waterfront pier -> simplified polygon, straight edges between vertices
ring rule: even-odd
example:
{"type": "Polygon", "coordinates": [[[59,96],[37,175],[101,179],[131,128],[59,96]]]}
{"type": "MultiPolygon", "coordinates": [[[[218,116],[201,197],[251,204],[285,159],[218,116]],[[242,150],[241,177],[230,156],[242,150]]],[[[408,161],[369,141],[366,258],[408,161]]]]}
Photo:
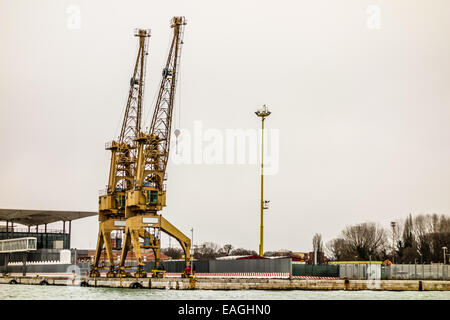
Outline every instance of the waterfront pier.
{"type": "Polygon", "coordinates": [[[69,286],[96,287],[119,288],[148,289],[200,290],[341,290],[412,291],[450,291],[450,281],[442,280],[372,280],[326,279],[273,279],[251,278],[192,278],[188,279],[182,278],[109,278],[99,277],[95,278],[87,277],[59,277],[37,276],[33,277],[29,276],[6,276],[0,278],[0,284],[21,285],[46,285],[69,286]]]}

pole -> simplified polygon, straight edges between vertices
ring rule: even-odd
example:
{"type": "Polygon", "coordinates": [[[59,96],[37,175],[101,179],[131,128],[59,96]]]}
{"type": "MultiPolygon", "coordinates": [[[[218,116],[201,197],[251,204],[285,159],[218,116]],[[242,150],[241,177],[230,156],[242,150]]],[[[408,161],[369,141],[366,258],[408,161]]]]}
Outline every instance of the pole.
{"type": "MultiPolygon", "coordinates": [[[[69,220],[69,234],[68,249],[72,248],[71,247],[71,220],[69,220]]],[[[117,235],[116,236],[117,238],[117,235]]]]}
{"type": "Polygon", "coordinates": [[[191,258],[191,268],[192,272],[191,273],[193,272],[194,268],[194,261],[193,257],[194,253],[194,244],[193,240],[194,240],[193,234],[193,230],[195,229],[191,228],[191,256],[190,254],[191,258]]]}
{"type": "Polygon", "coordinates": [[[394,264],[395,254],[395,230],[396,222],[391,222],[392,232],[392,264],[394,264]]]}
{"type": "Polygon", "coordinates": [[[45,233],[45,247],[43,248],[47,249],[48,247],[48,240],[47,227],[47,223],[45,223],[44,231],[45,233]]]}
{"type": "Polygon", "coordinates": [[[415,267],[415,279],[417,279],[417,259],[416,257],[414,261],[415,267]]]}
{"type": "Polygon", "coordinates": [[[422,278],[424,281],[424,271],[425,267],[422,261],[422,257],[421,257],[422,271],[422,278]]]}
{"type": "Polygon", "coordinates": [[[392,263],[394,263],[395,255],[395,233],[394,235],[395,231],[394,233],[395,228],[395,224],[393,227],[393,246],[392,261],[393,259],[392,263]]]}
{"type": "Polygon", "coordinates": [[[65,229],[65,221],[63,221],[63,238],[62,236],[63,242],[63,249],[65,249],[65,232],[66,234],[65,229]]]}
{"type": "Polygon", "coordinates": [[[263,222],[263,207],[264,203],[263,190],[263,181],[264,177],[263,170],[264,166],[263,165],[264,145],[264,117],[262,117],[262,131],[261,152],[261,191],[260,212],[260,248],[259,253],[260,257],[263,257],[264,253],[263,248],[263,229],[264,231],[263,222]]]}
{"type": "Polygon", "coordinates": [[[22,253],[22,276],[26,276],[26,270],[27,254],[28,252],[26,251],[22,253]]]}
{"type": "Polygon", "coordinates": [[[263,215],[265,207],[264,204],[265,203],[264,198],[263,188],[264,184],[264,131],[264,124],[265,118],[269,116],[272,113],[267,109],[266,105],[263,105],[263,109],[261,109],[255,112],[256,115],[261,118],[262,122],[261,141],[261,188],[260,211],[260,233],[259,256],[263,257],[264,254],[263,239],[264,232],[263,215]]]}

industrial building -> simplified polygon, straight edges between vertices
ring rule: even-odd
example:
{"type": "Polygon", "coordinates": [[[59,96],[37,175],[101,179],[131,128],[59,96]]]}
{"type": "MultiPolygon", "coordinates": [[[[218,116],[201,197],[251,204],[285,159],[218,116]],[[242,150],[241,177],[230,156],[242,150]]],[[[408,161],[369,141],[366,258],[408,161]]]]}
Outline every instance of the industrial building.
{"type": "Polygon", "coordinates": [[[77,255],[87,255],[87,250],[79,250],[71,249],[72,221],[88,217],[97,215],[98,212],[67,211],[33,210],[13,209],[0,209],[0,243],[4,243],[0,252],[0,272],[8,272],[10,268],[16,269],[20,267],[22,272],[26,272],[27,263],[31,269],[36,268],[31,266],[41,266],[40,270],[44,270],[42,266],[46,265],[45,270],[50,271],[57,270],[51,265],[71,264],[76,263],[76,259],[77,255]],[[16,243],[20,243],[20,239],[25,239],[33,240],[33,246],[23,248],[11,246],[6,246],[7,243],[14,244],[12,240],[17,239],[16,243]],[[54,223],[61,223],[61,228],[57,229],[51,229],[47,226],[54,223]]]}

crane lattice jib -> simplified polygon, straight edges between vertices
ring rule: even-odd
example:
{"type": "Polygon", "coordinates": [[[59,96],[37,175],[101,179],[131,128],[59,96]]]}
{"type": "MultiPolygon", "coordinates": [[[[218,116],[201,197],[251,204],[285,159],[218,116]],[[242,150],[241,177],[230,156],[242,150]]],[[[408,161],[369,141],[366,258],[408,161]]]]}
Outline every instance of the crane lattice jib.
{"type": "Polygon", "coordinates": [[[118,142],[112,142],[106,149],[115,149],[116,155],[115,163],[111,165],[110,180],[108,184],[108,193],[114,193],[115,189],[123,190],[127,190],[132,187],[136,161],[137,157],[136,138],[141,129],[142,104],[144,95],[145,81],[146,60],[148,53],[148,39],[150,36],[150,30],[146,29],[137,29],[134,36],[139,37],[139,47],[134,69],[133,74],[130,80],[130,87],[123,121],[120,134],[118,138],[118,142]]]}
{"type": "Polygon", "coordinates": [[[172,118],[173,109],[175,96],[176,84],[178,73],[178,69],[183,41],[184,27],[186,22],[184,17],[173,17],[171,26],[174,31],[167,60],[164,68],[162,72],[162,77],[157,100],[154,111],[151,125],[149,131],[150,136],[156,138],[157,144],[157,148],[151,144],[147,145],[145,169],[146,173],[150,173],[146,180],[161,190],[169,154],[172,118]]]}

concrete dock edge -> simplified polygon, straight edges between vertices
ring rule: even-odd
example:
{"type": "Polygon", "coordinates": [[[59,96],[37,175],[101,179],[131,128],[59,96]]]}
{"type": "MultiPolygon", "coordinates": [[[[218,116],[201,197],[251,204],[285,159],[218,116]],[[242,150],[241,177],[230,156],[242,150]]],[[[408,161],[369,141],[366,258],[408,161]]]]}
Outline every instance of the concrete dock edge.
{"type": "Polygon", "coordinates": [[[24,277],[16,276],[14,277],[0,277],[0,284],[49,285],[74,286],[116,288],[133,288],[156,289],[187,290],[360,290],[393,291],[450,291],[450,281],[416,280],[347,280],[343,279],[329,280],[280,279],[242,279],[236,278],[232,279],[226,278],[203,279],[149,278],[98,278],[80,277],[76,278],[66,277],[24,277]]]}

